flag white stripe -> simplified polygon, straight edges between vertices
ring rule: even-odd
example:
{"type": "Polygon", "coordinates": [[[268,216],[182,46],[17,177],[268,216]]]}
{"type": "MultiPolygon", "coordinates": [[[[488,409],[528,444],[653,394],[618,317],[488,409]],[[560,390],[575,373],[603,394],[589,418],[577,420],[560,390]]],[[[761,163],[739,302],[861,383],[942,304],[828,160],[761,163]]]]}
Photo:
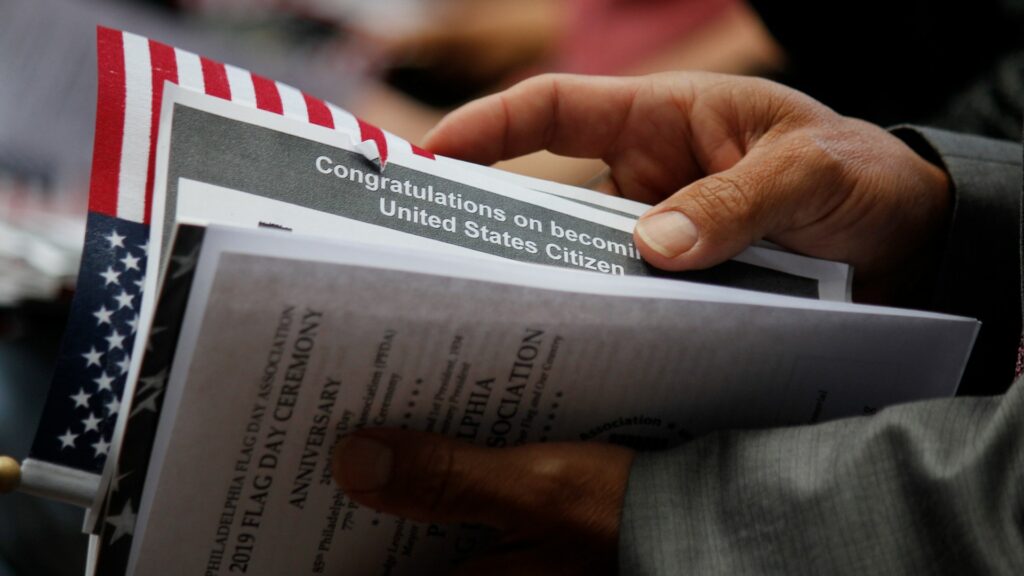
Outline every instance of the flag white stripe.
{"type": "Polygon", "coordinates": [[[122,143],[117,206],[117,217],[143,223],[145,215],[145,193],[150,139],[152,94],[152,72],[148,39],[129,33],[124,33],[125,75],[126,84],[124,133],[122,143]]]}
{"type": "Polygon", "coordinates": [[[327,103],[328,108],[331,112],[336,130],[349,134],[354,142],[358,142],[360,138],[360,132],[357,120],[352,114],[342,109],[331,103],[327,103]]]}
{"type": "Polygon", "coordinates": [[[225,65],[226,72],[231,92],[231,100],[237,102],[243,103],[251,107],[256,108],[256,103],[255,90],[252,81],[252,77],[249,72],[231,65],[225,65]]]}
{"type": "Polygon", "coordinates": [[[411,143],[404,139],[385,130],[383,130],[388,147],[388,159],[390,160],[396,156],[405,157],[413,155],[411,143]]]}
{"type": "Polygon", "coordinates": [[[286,84],[276,82],[279,94],[282,102],[283,112],[285,116],[305,122],[309,122],[309,118],[308,109],[302,94],[300,91],[286,84]]]}
{"type": "Polygon", "coordinates": [[[178,78],[178,85],[201,93],[205,92],[205,84],[202,69],[202,65],[199,56],[190,52],[175,47],[175,55],[177,64],[178,78]]]}

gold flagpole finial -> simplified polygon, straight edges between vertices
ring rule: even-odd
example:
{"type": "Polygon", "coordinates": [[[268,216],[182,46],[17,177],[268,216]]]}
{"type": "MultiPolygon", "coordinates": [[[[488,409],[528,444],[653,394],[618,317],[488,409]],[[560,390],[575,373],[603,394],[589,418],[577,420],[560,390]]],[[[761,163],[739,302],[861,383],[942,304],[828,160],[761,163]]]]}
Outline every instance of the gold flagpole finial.
{"type": "Polygon", "coordinates": [[[17,489],[20,483],[21,473],[21,468],[18,461],[8,456],[0,456],[0,494],[6,494],[12,492],[17,489]]]}

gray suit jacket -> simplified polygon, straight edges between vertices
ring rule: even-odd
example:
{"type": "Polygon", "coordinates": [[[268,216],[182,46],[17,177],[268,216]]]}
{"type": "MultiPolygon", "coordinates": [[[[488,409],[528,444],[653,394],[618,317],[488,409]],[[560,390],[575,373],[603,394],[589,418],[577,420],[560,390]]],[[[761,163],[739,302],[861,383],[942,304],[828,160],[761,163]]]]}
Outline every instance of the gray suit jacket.
{"type": "Polygon", "coordinates": [[[950,173],[954,184],[955,208],[942,264],[928,298],[934,309],[978,317],[984,324],[961,389],[1008,389],[1004,395],[937,400],[892,407],[876,414],[812,426],[767,430],[729,431],[706,436],[671,451],[639,455],[631,472],[621,526],[620,567],[623,574],[1024,574],[1024,378],[1011,385],[1021,333],[1021,146],[925,129],[899,128],[894,132],[950,173]]]}

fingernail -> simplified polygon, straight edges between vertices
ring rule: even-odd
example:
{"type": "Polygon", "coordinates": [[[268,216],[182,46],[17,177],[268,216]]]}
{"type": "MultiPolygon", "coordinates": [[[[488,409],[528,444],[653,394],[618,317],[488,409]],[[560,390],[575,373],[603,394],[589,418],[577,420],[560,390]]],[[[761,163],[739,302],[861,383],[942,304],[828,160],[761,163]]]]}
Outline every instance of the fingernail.
{"type": "Polygon", "coordinates": [[[670,210],[643,217],[637,222],[636,231],[645,243],[665,257],[674,257],[684,253],[694,246],[698,238],[697,229],[690,219],[678,211],[670,210]]]}
{"type": "Polygon", "coordinates": [[[365,437],[350,436],[341,440],[336,450],[333,464],[336,479],[345,491],[366,492],[379,490],[387,485],[391,480],[394,455],[392,450],[389,446],[365,437]]]}

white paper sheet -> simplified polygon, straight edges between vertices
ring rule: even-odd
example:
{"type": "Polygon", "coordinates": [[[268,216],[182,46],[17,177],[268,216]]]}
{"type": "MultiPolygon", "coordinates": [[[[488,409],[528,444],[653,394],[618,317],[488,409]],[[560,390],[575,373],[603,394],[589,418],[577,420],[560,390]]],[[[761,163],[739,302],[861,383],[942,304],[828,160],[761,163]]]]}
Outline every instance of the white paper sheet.
{"type": "Polygon", "coordinates": [[[551,440],[610,440],[649,446],[668,446],[697,434],[724,427],[796,424],[871,412],[891,403],[953,394],[978,327],[977,321],[943,315],[769,295],[648,278],[620,277],[404,249],[312,239],[280,232],[213,228],[207,231],[171,373],[133,544],[131,574],[153,574],[172,564],[179,572],[217,574],[243,569],[248,574],[439,574],[465,549],[477,545],[482,534],[451,527],[418,525],[359,509],[337,492],[330,480],[330,447],[338,435],[362,425],[404,426],[441,432],[491,446],[551,440]]]}

